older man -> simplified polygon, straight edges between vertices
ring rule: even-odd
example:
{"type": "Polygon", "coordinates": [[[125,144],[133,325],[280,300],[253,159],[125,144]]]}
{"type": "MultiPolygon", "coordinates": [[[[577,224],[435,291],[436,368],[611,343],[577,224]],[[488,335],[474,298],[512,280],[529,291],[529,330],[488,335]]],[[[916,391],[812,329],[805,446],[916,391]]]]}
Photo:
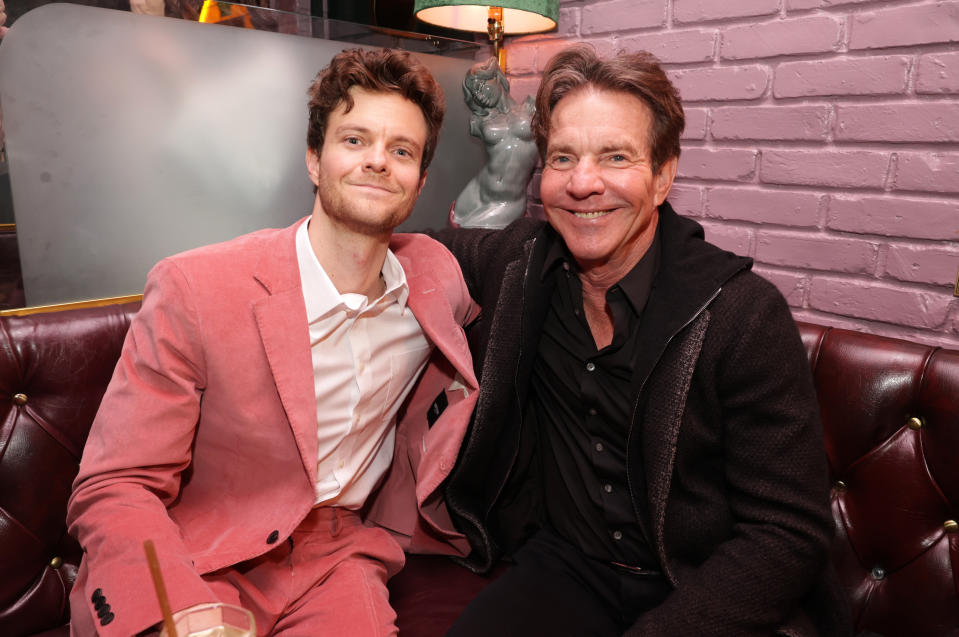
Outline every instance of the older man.
{"type": "Polygon", "coordinates": [[[641,53],[601,59],[587,46],[577,46],[558,53],[548,64],[538,94],[534,131],[543,162],[541,196],[548,223],[524,219],[501,231],[445,231],[441,236],[461,262],[468,285],[485,310],[476,330],[482,387],[468,440],[446,490],[449,508],[475,548],[468,564],[483,571],[504,552],[516,563],[473,602],[450,632],[454,635],[632,635],[672,637],[698,635],[843,634],[845,620],[833,579],[823,576],[831,533],[826,464],[816,400],[802,344],[784,299],[773,286],[750,271],[751,261],[706,243],[701,226],[676,214],[665,200],[676,173],[684,115],[677,92],[652,56],[641,53]]]}

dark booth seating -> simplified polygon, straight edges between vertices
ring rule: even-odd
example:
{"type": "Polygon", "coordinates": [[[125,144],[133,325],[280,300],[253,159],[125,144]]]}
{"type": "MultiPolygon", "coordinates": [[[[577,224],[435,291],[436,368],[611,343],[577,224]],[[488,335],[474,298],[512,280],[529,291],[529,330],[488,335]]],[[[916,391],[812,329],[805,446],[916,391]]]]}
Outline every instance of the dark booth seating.
{"type": "MultiPolygon", "coordinates": [[[[815,376],[833,481],[832,503],[837,529],[833,558],[849,594],[857,630],[891,636],[928,637],[959,634],[959,461],[959,352],[809,324],[799,325],[815,376]]],[[[121,305],[0,318],[0,446],[0,635],[67,634],[67,598],[82,552],[65,530],[65,507],[85,438],[111,374],[136,304],[121,305]]],[[[390,583],[403,637],[442,635],[466,602],[488,581],[439,557],[411,556],[406,569],[390,583]]]]}

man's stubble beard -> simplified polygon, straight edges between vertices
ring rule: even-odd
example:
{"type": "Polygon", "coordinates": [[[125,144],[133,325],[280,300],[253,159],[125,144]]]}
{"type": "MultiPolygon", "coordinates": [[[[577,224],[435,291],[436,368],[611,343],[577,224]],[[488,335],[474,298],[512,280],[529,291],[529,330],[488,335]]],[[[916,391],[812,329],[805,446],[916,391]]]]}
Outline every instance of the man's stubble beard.
{"type": "Polygon", "coordinates": [[[330,220],[358,234],[377,236],[390,233],[399,225],[409,217],[416,202],[416,196],[412,197],[407,201],[400,202],[399,209],[394,209],[390,215],[382,216],[374,213],[364,214],[363,204],[344,197],[341,190],[328,179],[322,172],[319,176],[318,194],[323,211],[330,220]]]}

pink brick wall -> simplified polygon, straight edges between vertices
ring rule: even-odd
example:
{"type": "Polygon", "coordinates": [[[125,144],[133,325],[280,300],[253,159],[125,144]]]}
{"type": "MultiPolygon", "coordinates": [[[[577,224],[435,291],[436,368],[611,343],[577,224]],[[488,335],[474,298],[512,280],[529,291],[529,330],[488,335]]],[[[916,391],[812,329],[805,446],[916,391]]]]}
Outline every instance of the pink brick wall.
{"type": "Polygon", "coordinates": [[[959,33],[959,0],[561,0],[560,25],[555,33],[507,39],[508,61],[514,96],[520,99],[535,92],[542,69],[552,54],[573,40],[591,42],[602,54],[645,49],[659,56],[682,94],[688,117],[677,182],[669,198],[677,210],[700,221],[713,243],[756,259],[755,269],[781,290],[799,319],[959,349],[959,299],[952,295],[959,269],[959,33]]]}

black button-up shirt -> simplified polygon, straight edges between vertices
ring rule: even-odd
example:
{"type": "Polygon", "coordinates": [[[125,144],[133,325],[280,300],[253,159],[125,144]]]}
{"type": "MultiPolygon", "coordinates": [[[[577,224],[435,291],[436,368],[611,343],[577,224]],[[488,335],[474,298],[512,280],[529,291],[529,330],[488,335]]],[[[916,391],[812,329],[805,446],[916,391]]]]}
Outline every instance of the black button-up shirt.
{"type": "Polygon", "coordinates": [[[638,327],[658,268],[659,256],[659,231],[641,261],[623,278],[606,292],[606,300],[613,318],[614,333],[610,344],[598,351],[583,310],[582,286],[575,261],[559,238],[550,248],[542,275],[544,281],[553,276],[555,287],[533,367],[532,388],[526,416],[538,430],[542,462],[544,496],[547,522],[555,531],[596,559],[652,568],[657,562],[632,502],[630,488],[645,511],[646,484],[628,484],[626,468],[627,440],[636,399],[633,374],[638,356],[638,327]]]}

